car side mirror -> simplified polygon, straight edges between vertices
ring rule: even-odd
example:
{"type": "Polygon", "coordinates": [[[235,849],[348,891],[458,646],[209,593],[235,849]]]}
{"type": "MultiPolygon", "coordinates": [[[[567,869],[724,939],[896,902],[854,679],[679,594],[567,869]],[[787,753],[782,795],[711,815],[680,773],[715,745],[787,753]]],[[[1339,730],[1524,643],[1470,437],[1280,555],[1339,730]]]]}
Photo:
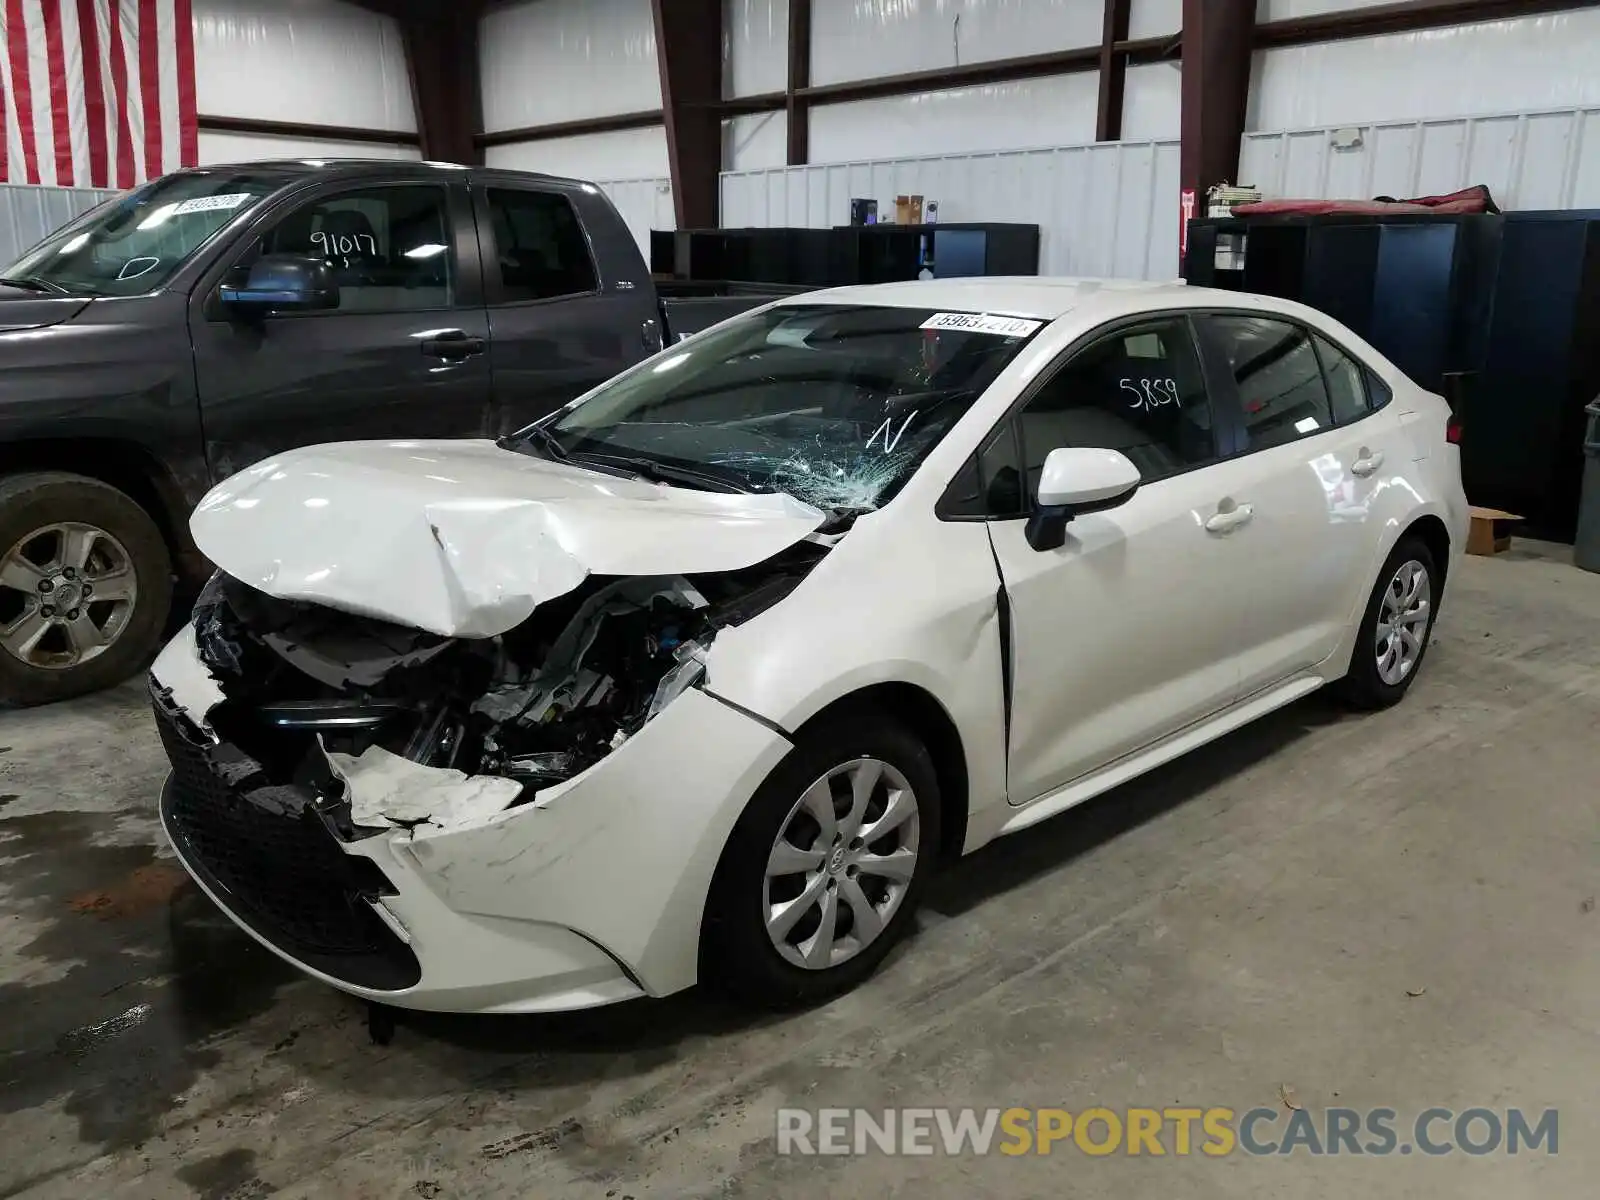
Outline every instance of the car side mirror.
{"type": "Polygon", "coordinates": [[[294,255],[264,255],[249,266],[242,283],[235,277],[220,285],[219,296],[226,310],[232,314],[248,317],[259,317],[271,312],[312,311],[336,309],[339,305],[339,288],[330,267],[320,259],[294,255]]]}
{"type": "Polygon", "coordinates": [[[1052,449],[1045,460],[1037,490],[1035,509],[1027,524],[1026,535],[1031,547],[1040,551],[1057,549],[1064,544],[1067,524],[1075,517],[1118,507],[1132,497],[1140,483],[1139,470],[1125,455],[1115,449],[1073,447],[1052,449]]]}

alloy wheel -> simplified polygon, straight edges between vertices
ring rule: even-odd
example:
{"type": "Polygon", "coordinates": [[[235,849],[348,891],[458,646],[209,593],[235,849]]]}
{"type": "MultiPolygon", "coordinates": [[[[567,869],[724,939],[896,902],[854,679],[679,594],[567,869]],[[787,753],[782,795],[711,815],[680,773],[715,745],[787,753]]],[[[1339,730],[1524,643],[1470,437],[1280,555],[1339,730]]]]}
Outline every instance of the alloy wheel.
{"type": "Polygon", "coordinates": [[[1431,583],[1428,570],[1423,564],[1413,559],[1401,564],[1384,591],[1376,628],[1374,649],[1379,677],[1386,685],[1395,686],[1405,681],[1416,667],[1424,648],[1431,612],[1431,583]]]}
{"type": "Polygon", "coordinates": [[[920,820],[916,796],[903,774],[887,762],[867,756],[839,764],[805,790],[785,818],[770,851],[765,874],[765,925],[772,943],[787,962],[806,970],[833,968],[861,953],[883,933],[906,895],[918,867],[920,820]]]}
{"type": "Polygon", "coordinates": [[[76,522],[61,522],[35,529],[0,555],[0,648],[30,667],[59,670],[77,667],[108,651],[127,628],[137,602],[137,580],[131,555],[120,540],[97,526],[76,522]]]}

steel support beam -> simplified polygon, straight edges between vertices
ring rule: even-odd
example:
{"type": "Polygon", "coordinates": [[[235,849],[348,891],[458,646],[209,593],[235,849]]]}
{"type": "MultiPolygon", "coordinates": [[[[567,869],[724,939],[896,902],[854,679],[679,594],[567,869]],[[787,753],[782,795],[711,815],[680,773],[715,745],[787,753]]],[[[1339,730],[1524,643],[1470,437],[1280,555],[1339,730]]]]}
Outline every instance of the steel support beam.
{"type": "Polygon", "coordinates": [[[482,126],[482,112],[478,37],[479,3],[467,2],[429,14],[414,12],[398,16],[424,159],[473,165],[482,163],[482,149],[475,139],[482,126]]]}
{"type": "Polygon", "coordinates": [[[723,13],[723,0],[651,0],[676,216],[679,229],[716,227],[722,145],[721,129],[723,13]]]}
{"type": "Polygon", "coordinates": [[[1257,28],[1254,41],[1257,48],[1303,45],[1353,38],[1420,31],[1461,24],[1524,17],[1597,6],[1597,0],[1399,0],[1346,10],[1263,23],[1257,28]]]}
{"type": "Polygon", "coordinates": [[[202,114],[197,115],[197,127],[202,131],[289,138],[324,139],[333,141],[412,146],[420,145],[419,135],[412,133],[368,128],[202,114]]]}
{"type": "Polygon", "coordinates": [[[1235,181],[1246,115],[1256,0],[1183,0],[1180,187],[1193,193],[1202,207],[1207,189],[1219,183],[1235,181]]]}
{"type": "Polygon", "coordinates": [[[787,164],[804,165],[809,161],[809,132],[810,100],[800,93],[810,85],[812,0],[789,0],[788,19],[788,58],[786,91],[787,145],[787,164]]]}
{"type": "Polygon", "coordinates": [[[1127,63],[1127,56],[1117,51],[1118,43],[1125,42],[1129,36],[1132,0],[1104,0],[1104,23],[1099,59],[1096,141],[1115,141],[1121,138],[1127,63]]]}
{"type": "MultiPolygon", "coordinates": [[[[810,111],[814,106],[1093,70],[1101,72],[1097,138],[1118,138],[1127,66],[1184,59],[1184,162],[1193,167],[1192,177],[1220,181],[1236,171],[1238,139],[1219,136],[1220,123],[1243,127],[1250,50],[1317,43],[1600,6],[1600,0],[1397,0],[1341,11],[1256,24],[1249,0],[1184,0],[1184,30],[1182,35],[1128,39],[1127,0],[1106,0],[1107,33],[1097,45],[817,86],[810,85],[809,25],[812,0],[790,0],[789,77],[784,91],[721,99],[721,55],[710,51],[708,32],[722,37],[722,11],[709,0],[653,0],[664,98],[674,63],[678,64],[678,125],[699,171],[700,207],[707,189],[715,201],[715,183],[707,184],[702,145],[715,141],[714,161],[720,169],[720,121],[738,116],[782,111],[787,113],[790,163],[807,161],[810,111]],[[1215,48],[1211,61],[1190,69],[1205,44],[1215,48]],[[678,25],[666,36],[661,17],[668,7],[678,25]],[[697,76],[690,68],[697,53],[708,70],[697,76]]],[[[666,112],[645,112],[479,135],[479,145],[502,144],[667,122],[670,148],[676,136],[670,102],[666,112]]],[[[430,0],[353,0],[365,7],[399,16],[430,0]]],[[[448,0],[430,1],[447,8],[448,0]]]]}

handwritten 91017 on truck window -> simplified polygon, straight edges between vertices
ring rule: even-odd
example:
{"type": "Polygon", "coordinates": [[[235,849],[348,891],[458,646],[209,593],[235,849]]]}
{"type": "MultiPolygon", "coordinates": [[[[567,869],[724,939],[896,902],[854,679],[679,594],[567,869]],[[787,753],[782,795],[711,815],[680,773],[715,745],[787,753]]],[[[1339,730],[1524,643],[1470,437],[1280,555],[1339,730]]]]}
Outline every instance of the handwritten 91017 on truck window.
{"type": "Polygon", "coordinates": [[[1041,328],[1044,322],[1025,318],[974,313],[957,313],[946,312],[933,314],[919,326],[924,330],[947,330],[971,332],[1009,337],[1028,337],[1041,328]]]}

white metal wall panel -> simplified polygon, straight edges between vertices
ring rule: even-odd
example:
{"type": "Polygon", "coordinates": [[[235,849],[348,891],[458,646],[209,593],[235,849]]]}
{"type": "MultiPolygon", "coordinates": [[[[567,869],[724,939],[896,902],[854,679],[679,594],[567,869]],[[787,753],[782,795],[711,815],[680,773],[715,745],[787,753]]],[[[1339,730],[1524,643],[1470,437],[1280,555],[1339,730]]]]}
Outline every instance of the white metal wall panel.
{"type": "Polygon", "coordinates": [[[216,132],[202,130],[198,136],[198,165],[206,166],[266,159],[371,158],[395,160],[421,160],[421,151],[417,146],[216,132]]]}
{"type": "Polygon", "coordinates": [[[196,100],[199,113],[411,132],[417,129],[403,47],[396,21],[340,0],[299,0],[291,5],[278,0],[193,0],[196,100]]]}
{"type": "MultiPolygon", "coordinates": [[[[660,108],[662,99],[650,0],[530,0],[488,11],[479,24],[484,128],[489,132],[660,108]]],[[[654,172],[646,166],[628,173],[640,177],[654,172]]]]}
{"type": "Polygon", "coordinates": [[[787,85],[788,49],[788,0],[724,0],[727,59],[724,72],[724,92],[726,96],[735,97],[785,90],[787,85]]]}
{"type": "Polygon", "coordinates": [[[723,122],[724,149],[722,163],[726,170],[750,170],[784,166],[787,162],[787,121],[785,112],[769,112],[744,116],[723,122]]]}
{"type": "Polygon", "coordinates": [[[647,263],[649,259],[649,237],[651,230],[670,230],[676,228],[672,187],[668,177],[607,182],[599,184],[600,189],[609,197],[636,240],[647,263]]]}
{"type": "Polygon", "coordinates": [[[654,127],[551,139],[487,148],[485,158],[488,166],[541,172],[593,181],[605,181],[663,177],[671,175],[664,127],[654,127]]]}
{"type": "Polygon", "coordinates": [[[43,238],[81,213],[118,194],[115,190],[64,188],[48,186],[0,185],[0,267],[8,265],[43,238]]]}
{"type": "Polygon", "coordinates": [[[974,154],[891,159],[723,173],[721,180],[722,222],[725,226],[826,227],[847,223],[851,198],[877,198],[881,210],[890,209],[897,194],[919,194],[939,202],[941,221],[1007,221],[1041,225],[1041,274],[1169,279],[1178,275],[1178,144],[1176,140],[1095,144],[974,154]]]}
{"type": "Polygon", "coordinates": [[[809,149],[812,162],[823,163],[1035,147],[1044,139],[1062,144],[1089,141],[1094,138],[1098,88],[1097,71],[813,107],[810,117],[809,149]]]}
{"type": "Polygon", "coordinates": [[[1246,134],[1241,149],[1240,183],[1260,187],[1269,198],[1368,199],[1382,195],[1404,197],[1444,193],[1480,183],[1488,186],[1502,209],[1600,208],[1600,104],[1596,107],[1431,121],[1378,123],[1343,127],[1344,137],[1353,129],[1359,140],[1346,150],[1335,145],[1336,128],[1246,134]]]}
{"type": "Polygon", "coordinates": [[[1131,140],[1146,140],[1178,137],[1181,125],[1181,64],[1164,62],[1130,67],[1126,72],[1121,137],[1131,140]]]}
{"type": "Polygon", "coordinates": [[[1099,44],[1103,25],[1103,0],[813,0],[811,71],[812,83],[818,85],[1099,44]]]}
{"type": "Polygon", "coordinates": [[[1130,38],[1136,39],[1177,34],[1181,30],[1183,0],[1133,0],[1130,13],[1130,38]]]}
{"type": "Polygon", "coordinates": [[[1254,56],[1247,129],[1254,131],[1308,128],[1382,121],[1451,118],[1473,113],[1543,110],[1600,104],[1600,7],[1545,15],[1265,51],[1254,56]]]}

